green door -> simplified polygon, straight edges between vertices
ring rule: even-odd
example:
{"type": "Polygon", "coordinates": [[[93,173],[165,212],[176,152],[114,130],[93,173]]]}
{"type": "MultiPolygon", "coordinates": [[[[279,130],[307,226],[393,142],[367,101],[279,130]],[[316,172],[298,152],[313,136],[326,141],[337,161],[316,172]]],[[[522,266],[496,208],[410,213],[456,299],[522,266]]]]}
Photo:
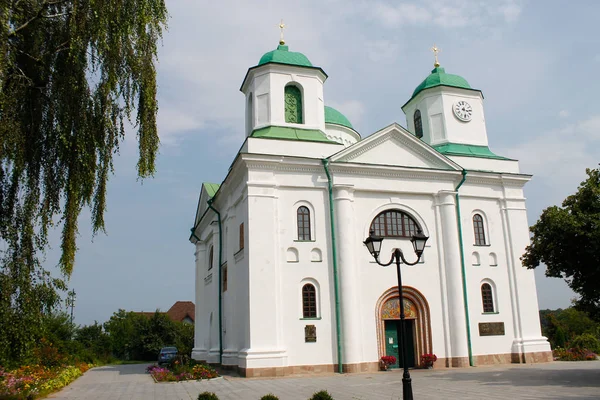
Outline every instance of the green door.
{"type": "MultiPolygon", "coordinates": [[[[397,360],[396,364],[389,367],[394,368],[399,368],[403,367],[401,354],[400,351],[400,342],[397,335],[397,327],[400,323],[400,320],[385,320],[385,345],[386,355],[393,355],[397,360]]],[[[415,358],[414,343],[413,328],[414,320],[410,320],[406,319],[405,324],[406,331],[407,363],[409,368],[415,366],[415,358]]]]}

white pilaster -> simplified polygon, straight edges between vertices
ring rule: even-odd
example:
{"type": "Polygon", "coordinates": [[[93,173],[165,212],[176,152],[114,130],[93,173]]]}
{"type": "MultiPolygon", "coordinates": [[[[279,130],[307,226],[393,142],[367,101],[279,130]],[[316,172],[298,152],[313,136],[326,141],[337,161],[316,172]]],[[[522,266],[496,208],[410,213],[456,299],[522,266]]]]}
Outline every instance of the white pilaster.
{"type": "Polygon", "coordinates": [[[437,197],[437,206],[440,210],[441,220],[441,235],[443,239],[444,259],[447,288],[449,321],[450,329],[450,356],[454,359],[459,358],[468,357],[468,344],[466,326],[466,320],[462,282],[461,261],[455,198],[455,192],[447,191],[439,191],[437,197]]]}
{"type": "Polygon", "coordinates": [[[208,356],[208,352],[205,343],[204,339],[208,334],[208,328],[206,325],[206,319],[205,303],[203,300],[204,290],[204,272],[206,268],[206,244],[197,240],[195,247],[195,314],[194,318],[195,322],[194,337],[194,347],[192,351],[192,358],[199,360],[206,360],[208,356]]]}
{"type": "Polygon", "coordinates": [[[361,291],[358,282],[355,250],[361,245],[356,239],[356,231],[354,213],[354,190],[352,186],[335,186],[334,187],[334,199],[336,226],[338,267],[341,309],[341,320],[343,340],[343,364],[359,363],[363,361],[362,353],[361,334],[360,295],[361,291]]]}

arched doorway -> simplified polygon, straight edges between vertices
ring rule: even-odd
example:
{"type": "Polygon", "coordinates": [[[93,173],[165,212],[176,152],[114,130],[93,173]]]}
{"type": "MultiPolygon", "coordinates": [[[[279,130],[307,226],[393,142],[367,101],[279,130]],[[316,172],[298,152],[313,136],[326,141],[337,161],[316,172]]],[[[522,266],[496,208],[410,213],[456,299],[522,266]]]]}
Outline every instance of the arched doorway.
{"type": "MultiPolygon", "coordinates": [[[[407,357],[409,367],[419,365],[421,354],[432,353],[430,313],[428,304],[423,295],[417,290],[411,287],[404,286],[403,291],[408,350],[407,357]]],[[[394,355],[397,359],[396,366],[400,366],[399,338],[396,333],[396,327],[400,322],[400,316],[398,287],[392,287],[382,294],[377,303],[376,308],[378,348],[379,357],[386,355],[394,355]]]]}

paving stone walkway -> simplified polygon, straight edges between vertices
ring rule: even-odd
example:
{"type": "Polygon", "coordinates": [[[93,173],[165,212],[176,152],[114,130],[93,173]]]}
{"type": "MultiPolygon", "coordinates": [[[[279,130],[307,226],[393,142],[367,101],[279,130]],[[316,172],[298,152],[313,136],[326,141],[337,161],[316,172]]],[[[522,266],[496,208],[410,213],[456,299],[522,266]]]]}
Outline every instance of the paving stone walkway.
{"type": "MultiPolygon", "coordinates": [[[[55,399],[80,399],[91,400],[116,399],[147,400],[177,399],[196,400],[199,393],[209,391],[216,393],[220,400],[258,400],[267,393],[273,393],[283,400],[306,400],[316,391],[325,389],[337,400],[396,400],[402,398],[402,372],[398,370],[368,374],[336,374],[316,377],[260,378],[249,379],[233,377],[224,377],[209,381],[156,384],[149,375],[144,373],[146,365],[123,365],[93,368],[66,388],[48,398],[55,399]]],[[[600,361],[584,362],[555,362],[546,364],[493,366],[443,370],[411,370],[415,400],[445,399],[475,400],[499,399],[506,400],[529,399],[600,399],[600,361]]]]}

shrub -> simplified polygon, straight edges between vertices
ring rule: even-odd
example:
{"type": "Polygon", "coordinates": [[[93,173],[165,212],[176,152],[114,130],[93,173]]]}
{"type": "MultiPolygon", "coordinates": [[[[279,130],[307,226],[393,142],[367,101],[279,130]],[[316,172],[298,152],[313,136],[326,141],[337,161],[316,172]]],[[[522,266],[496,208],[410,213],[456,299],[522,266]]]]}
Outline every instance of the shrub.
{"type": "Polygon", "coordinates": [[[260,400],[279,400],[279,398],[273,394],[269,393],[269,394],[262,396],[260,400]]]}
{"type": "Polygon", "coordinates": [[[308,400],[334,400],[331,396],[326,390],[322,390],[313,394],[313,396],[308,400]]]}
{"type": "Polygon", "coordinates": [[[570,343],[570,347],[580,349],[586,349],[596,353],[600,352],[600,341],[593,335],[589,333],[585,333],[575,337],[570,343]]]}
{"type": "Polygon", "coordinates": [[[214,393],[210,392],[202,392],[204,393],[200,393],[197,400],[219,400],[218,396],[214,393]]]}

